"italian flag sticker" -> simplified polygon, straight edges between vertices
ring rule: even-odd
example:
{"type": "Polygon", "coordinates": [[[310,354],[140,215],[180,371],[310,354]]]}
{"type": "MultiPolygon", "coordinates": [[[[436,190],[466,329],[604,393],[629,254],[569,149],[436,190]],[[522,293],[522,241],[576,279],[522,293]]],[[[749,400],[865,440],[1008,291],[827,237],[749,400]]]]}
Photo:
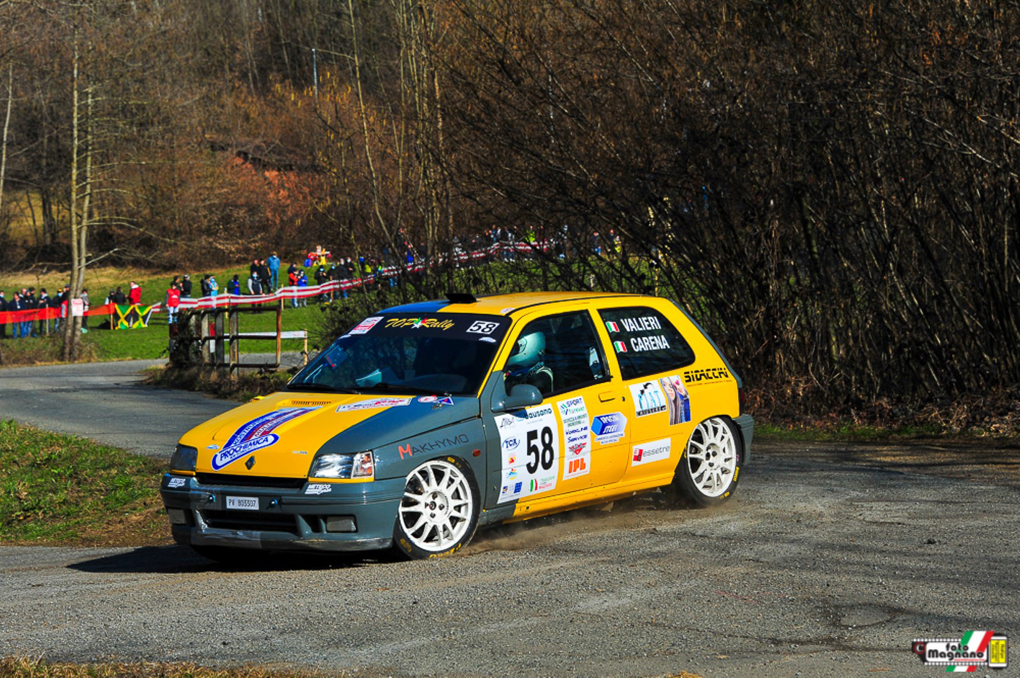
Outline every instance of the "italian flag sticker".
{"type": "Polygon", "coordinates": [[[606,321],[605,323],[607,327],[610,332],[618,332],[619,330],[617,323],[610,321],[606,321]]]}
{"type": "Polygon", "coordinates": [[[622,342],[617,341],[612,343],[617,353],[626,353],[627,351],[626,345],[622,342]]]}

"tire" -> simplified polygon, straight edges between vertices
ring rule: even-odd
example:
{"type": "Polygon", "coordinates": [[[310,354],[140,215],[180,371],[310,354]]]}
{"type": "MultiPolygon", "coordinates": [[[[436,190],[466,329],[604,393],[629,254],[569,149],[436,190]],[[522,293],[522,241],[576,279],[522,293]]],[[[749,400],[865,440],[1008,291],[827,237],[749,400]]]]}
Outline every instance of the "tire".
{"type": "Polygon", "coordinates": [[[479,511],[479,492],[473,474],[464,462],[454,456],[425,461],[407,476],[403,498],[399,504],[394,531],[394,544],[398,552],[411,559],[424,559],[451,555],[468,543],[474,535],[477,526],[479,511]]]}
{"type": "Polygon", "coordinates": [[[698,507],[709,507],[719,505],[728,499],[736,489],[743,456],[739,433],[731,420],[723,417],[715,417],[703,421],[694,429],[678,465],[673,483],[680,497],[690,505],[698,507]]]}

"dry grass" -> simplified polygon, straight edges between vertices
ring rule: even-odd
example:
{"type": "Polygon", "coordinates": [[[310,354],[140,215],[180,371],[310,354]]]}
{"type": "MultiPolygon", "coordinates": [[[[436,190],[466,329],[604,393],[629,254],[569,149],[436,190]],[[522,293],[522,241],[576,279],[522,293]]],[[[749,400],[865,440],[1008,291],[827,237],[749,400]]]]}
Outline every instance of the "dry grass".
{"type": "Polygon", "coordinates": [[[321,676],[340,676],[351,675],[346,672],[328,673],[317,671],[286,669],[272,669],[248,666],[228,669],[214,669],[202,667],[191,663],[162,663],[154,662],[120,663],[115,662],[87,664],[51,663],[41,659],[18,657],[0,658],[0,676],[23,678],[234,678],[280,678],[284,676],[294,676],[298,678],[317,678],[321,676]]]}

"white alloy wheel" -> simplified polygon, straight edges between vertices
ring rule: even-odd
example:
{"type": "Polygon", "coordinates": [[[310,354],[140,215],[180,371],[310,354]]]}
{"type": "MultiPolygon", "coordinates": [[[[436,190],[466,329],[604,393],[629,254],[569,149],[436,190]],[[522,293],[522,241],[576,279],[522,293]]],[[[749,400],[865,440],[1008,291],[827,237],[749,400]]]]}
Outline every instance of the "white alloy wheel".
{"type": "Polygon", "coordinates": [[[733,427],[727,420],[717,417],[703,421],[696,427],[689,440],[684,460],[681,461],[682,487],[690,499],[699,504],[706,505],[717,503],[720,497],[727,496],[735,484],[739,463],[738,447],[733,427]]]}
{"type": "Polygon", "coordinates": [[[399,535],[406,539],[414,549],[409,549],[398,540],[398,544],[408,555],[416,556],[415,548],[426,555],[447,552],[459,547],[471,537],[476,523],[476,494],[466,474],[457,466],[445,460],[431,460],[418,467],[408,475],[402,500],[400,504],[397,524],[399,535]]]}

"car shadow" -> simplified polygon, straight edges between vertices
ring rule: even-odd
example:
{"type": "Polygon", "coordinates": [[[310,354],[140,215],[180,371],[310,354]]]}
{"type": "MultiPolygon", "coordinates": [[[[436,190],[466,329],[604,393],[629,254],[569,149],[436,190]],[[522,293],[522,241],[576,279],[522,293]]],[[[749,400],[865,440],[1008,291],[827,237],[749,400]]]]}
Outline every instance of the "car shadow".
{"type": "Polygon", "coordinates": [[[214,561],[199,555],[188,547],[175,545],[140,547],[71,564],[68,569],[91,573],[124,573],[169,574],[218,571],[227,572],[259,572],[339,569],[400,562],[400,559],[387,553],[343,554],[265,553],[257,551],[246,552],[242,562],[226,564],[214,561]]]}

